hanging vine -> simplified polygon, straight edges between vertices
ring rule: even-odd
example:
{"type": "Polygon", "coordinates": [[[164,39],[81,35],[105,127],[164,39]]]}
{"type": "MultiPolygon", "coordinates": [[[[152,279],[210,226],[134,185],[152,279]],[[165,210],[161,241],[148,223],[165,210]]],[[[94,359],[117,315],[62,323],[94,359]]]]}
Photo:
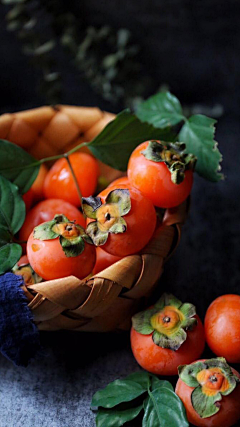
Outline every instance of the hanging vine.
{"type": "Polygon", "coordinates": [[[140,47],[132,42],[130,30],[123,28],[116,30],[108,26],[97,28],[93,26],[86,26],[84,16],[76,17],[74,13],[69,10],[69,6],[63,1],[57,0],[0,0],[3,4],[8,5],[9,9],[6,15],[7,29],[16,33],[22,44],[23,51],[41,72],[40,91],[45,95],[47,103],[61,103],[62,85],[61,72],[59,62],[59,50],[66,55],[70,65],[75,66],[78,74],[87,80],[95,92],[99,93],[104,99],[109,101],[113,104],[121,104],[125,106],[132,106],[145,95],[151,85],[151,80],[149,76],[144,75],[143,66],[140,60],[140,47]]]}

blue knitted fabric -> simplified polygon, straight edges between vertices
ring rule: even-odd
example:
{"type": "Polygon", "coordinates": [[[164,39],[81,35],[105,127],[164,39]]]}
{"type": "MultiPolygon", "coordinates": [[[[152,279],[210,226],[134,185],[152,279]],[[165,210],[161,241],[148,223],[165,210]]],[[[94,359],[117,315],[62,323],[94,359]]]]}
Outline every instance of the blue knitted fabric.
{"type": "Polygon", "coordinates": [[[33,322],[32,314],[27,304],[27,300],[21,287],[24,282],[22,276],[18,276],[11,273],[7,273],[0,277],[0,349],[1,353],[16,365],[21,366],[26,366],[31,358],[33,358],[40,346],[40,341],[38,329],[33,322]]]}

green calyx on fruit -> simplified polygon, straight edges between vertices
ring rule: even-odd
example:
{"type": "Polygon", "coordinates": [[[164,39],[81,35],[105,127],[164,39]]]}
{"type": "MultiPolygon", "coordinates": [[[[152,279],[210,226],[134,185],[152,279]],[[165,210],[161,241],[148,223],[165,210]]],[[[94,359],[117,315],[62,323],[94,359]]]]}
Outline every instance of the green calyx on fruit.
{"type": "Polygon", "coordinates": [[[86,233],[84,229],[73,221],[69,221],[67,217],[61,214],[56,214],[53,220],[44,223],[34,228],[33,238],[41,240],[52,240],[59,237],[59,240],[64,252],[67,257],[74,257],[80,255],[83,251],[85,246],[85,242],[92,244],[90,237],[86,233]]]}
{"type": "Polygon", "coordinates": [[[220,402],[223,396],[229,395],[235,388],[240,379],[232,373],[231,367],[227,363],[225,359],[220,357],[203,361],[196,362],[192,364],[179,366],[178,370],[180,379],[189,386],[194,388],[191,397],[192,406],[201,418],[207,418],[212,416],[220,410],[220,402]]]}
{"type": "Polygon", "coordinates": [[[109,192],[104,205],[99,197],[90,197],[82,199],[82,207],[85,214],[88,218],[95,219],[95,221],[89,223],[86,229],[86,232],[90,237],[96,246],[100,246],[105,244],[108,238],[109,234],[115,234],[124,233],[127,229],[127,224],[123,217],[129,213],[131,209],[131,203],[130,194],[128,189],[116,189],[109,192]]]}
{"type": "Polygon", "coordinates": [[[191,330],[197,325],[197,319],[195,318],[196,310],[194,305],[187,303],[183,303],[173,296],[174,295],[164,293],[154,306],[133,316],[132,323],[134,329],[141,334],[146,335],[152,334],[153,342],[160,347],[170,349],[175,351],[178,350],[183,343],[187,338],[186,330],[191,330]]]}
{"type": "Polygon", "coordinates": [[[25,264],[20,266],[19,267],[17,263],[13,268],[12,271],[15,275],[19,275],[23,277],[25,285],[28,286],[33,284],[42,282],[43,279],[34,271],[29,263],[25,264]]]}
{"type": "Polygon", "coordinates": [[[168,168],[171,174],[171,178],[172,182],[176,184],[180,184],[184,179],[186,170],[194,170],[195,166],[197,160],[195,156],[191,154],[186,154],[185,151],[186,147],[184,143],[177,142],[173,143],[150,140],[146,149],[142,151],[142,153],[146,159],[156,162],[164,162],[168,168]]]}

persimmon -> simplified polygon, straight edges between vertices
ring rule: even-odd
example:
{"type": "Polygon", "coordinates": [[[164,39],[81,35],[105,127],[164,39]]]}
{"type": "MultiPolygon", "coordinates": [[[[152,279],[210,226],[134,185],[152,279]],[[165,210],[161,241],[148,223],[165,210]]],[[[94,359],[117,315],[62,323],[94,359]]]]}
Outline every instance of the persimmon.
{"type": "Polygon", "coordinates": [[[170,208],[180,204],[189,196],[193,182],[193,169],[195,164],[195,160],[194,156],[188,156],[182,153],[181,145],[172,144],[168,145],[159,141],[146,141],[138,146],[133,152],[130,157],[128,165],[128,177],[131,185],[138,189],[147,197],[152,201],[155,206],[163,208],[170,208]]]}
{"type": "Polygon", "coordinates": [[[31,187],[31,188],[33,192],[34,202],[36,202],[42,200],[44,197],[43,188],[45,179],[48,172],[48,171],[47,167],[43,164],[41,164],[37,177],[31,187]]]}
{"type": "Polygon", "coordinates": [[[225,357],[228,362],[235,363],[240,363],[240,295],[228,294],[227,295],[223,295],[214,300],[209,307],[206,313],[205,320],[205,333],[207,342],[210,348],[216,355],[225,357]]]}
{"type": "Polygon", "coordinates": [[[25,255],[21,256],[21,257],[17,263],[17,264],[20,268],[21,266],[29,264],[28,258],[27,255],[25,255]]]}
{"type": "Polygon", "coordinates": [[[122,257],[139,252],[148,242],[151,238],[155,229],[156,223],[156,213],[152,202],[141,194],[138,190],[122,184],[120,189],[118,186],[113,186],[104,190],[96,197],[83,198],[83,210],[88,218],[88,225],[86,231],[90,236],[96,246],[99,246],[107,252],[118,257],[122,257]]]}
{"type": "MultiPolygon", "coordinates": [[[[76,206],[80,206],[81,202],[77,190],[70,168],[65,158],[58,159],[48,172],[44,182],[44,194],[46,198],[61,198],[76,206]]],[[[88,154],[80,152],[75,153],[70,155],[69,158],[79,186],[82,196],[87,197],[94,193],[97,183],[99,173],[99,169],[97,161],[94,157],[88,154]]]]}
{"type": "Polygon", "coordinates": [[[108,186],[108,188],[114,186],[121,186],[123,183],[123,185],[127,185],[129,186],[130,184],[127,176],[123,176],[125,177],[121,177],[111,182],[108,186]]]}
{"type": "Polygon", "coordinates": [[[22,241],[26,241],[33,230],[36,226],[42,223],[50,220],[57,214],[61,213],[65,215],[69,220],[74,221],[74,220],[83,227],[85,227],[85,220],[83,216],[79,210],[74,206],[64,200],[60,199],[47,199],[40,202],[31,209],[26,216],[24,223],[20,230],[19,235],[19,239],[22,241]]]}
{"type": "Polygon", "coordinates": [[[30,209],[33,203],[34,195],[34,194],[31,188],[22,196],[22,197],[26,207],[26,211],[27,213],[30,209]]]}
{"type": "Polygon", "coordinates": [[[90,240],[81,226],[70,221],[62,215],[56,215],[52,221],[46,222],[36,227],[29,237],[27,244],[27,255],[30,263],[35,272],[41,277],[46,280],[50,280],[65,277],[70,275],[74,275],[80,279],[84,278],[90,274],[94,266],[96,258],[96,253],[94,245],[90,244],[90,240]]]}
{"type": "Polygon", "coordinates": [[[198,427],[231,427],[240,419],[240,383],[240,375],[236,370],[228,366],[224,358],[215,358],[217,359],[201,360],[191,364],[179,367],[179,374],[180,378],[178,379],[175,392],[180,398],[185,406],[188,420],[190,423],[198,427]]]}
{"type": "Polygon", "coordinates": [[[146,370],[157,375],[176,375],[178,366],[186,363],[190,363],[200,357],[204,349],[205,344],[204,329],[201,321],[197,314],[194,306],[187,303],[183,304],[171,294],[163,294],[159,301],[152,307],[135,315],[132,319],[131,338],[131,347],[135,358],[141,367],[146,370]]]}
{"type": "Polygon", "coordinates": [[[93,272],[94,275],[107,268],[108,267],[123,258],[116,256],[115,256],[108,253],[99,247],[97,247],[96,250],[96,262],[94,267],[93,272]]]}

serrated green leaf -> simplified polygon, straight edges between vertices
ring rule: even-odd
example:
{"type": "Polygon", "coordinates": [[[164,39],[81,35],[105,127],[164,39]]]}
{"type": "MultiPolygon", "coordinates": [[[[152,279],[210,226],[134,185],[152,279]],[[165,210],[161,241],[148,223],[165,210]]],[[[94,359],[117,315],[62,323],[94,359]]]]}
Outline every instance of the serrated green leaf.
{"type": "Polygon", "coordinates": [[[111,408],[119,404],[124,402],[128,402],[136,398],[147,391],[141,384],[127,379],[117,380],[109,384],[102,390],[97,391],[94,395],[92,400],[91,407],[98,407],[111,408]]]}
{"type": "Polygon", "coordinates": [[[169,92],[161,92],[154,95],[149,98],[144,102],[139,105],[136,115],[141,121],[150,123],[159,128],[163,128],[173,126],[177,124],[183,120],[185,120],[185,116],[183,114],[181,105],[178,99],[173,95],[169,92]]]}
{"type": "Polygon", "coordinates": [[[126,171],[129,158],[133,150],[141,143],[147,140],[154,139],[161,139],[165,141],[173,141],[174,136],[169,129],[160,129],[156,128],[150,124],[141,122],[135,115],[130,113],[129,110],[125,110],[117,115],[117,117],[106,126],[101,133],[88,144],[88,147],[96,157],[108,165],[114,168],[122,171],[126,171]]]}
{"type": "Polygon", "coordinates": [[[0,248],[0,274],[3,274],[8,271],[12,269],[15,264],[17,263],[20,258],[22,254],[22,248],[19,244],[15,243],[6,243],[5,245],[0,248]]]}
{"type": "Polygon", "coordinates": [[[24,221],[26,212],[25,204],[22,199],[16,186],[2,176],[0,176],[0,225],[1,229],[13,236],[13,235],[17,233],[21,227],[24,221]]]}
{"type": "Polygon", "coordinates": [[[138,407],[125,410],[117,410],[113,409],[111,410],[103,409],[99,409],[99,410],[96,417],[96,426],[99,427],[119,427],[132,420],[138,416],[142,410],[143,409],[143,405],[138,406],[138,407]]]}
{"type": "Polygon", "coordinates": [[[212,182],[216,182],[222,179],[223,175],[219,171],[220,166],[219,165],[222,159],[222,156],[217,147],[217,143],[214,140],[214,134],[215,130],[214,126],[217,121],[203,115],[195,115],[190,117],[183,126],[179,134],[179,141],[186,143],[186,152],[193,154],[197,157],[196,172],[201,176],[212,182]]]}
{"type": "Polygon", "coordinates": [[[22,195],[27,192],[35,180],[38,174],[40,165],[35,163],[38,161],[35,159],[24,150],[20,147],[8,141],[4,140],[0,140],[0,150],[1,154],[0,159],[0,174],[16,185],[17,185],[22,195]]]}
{"type": "Polygon", "coordinates": [[[184,406],[182,402],[178,396],[174,392],[168,388],[162,387],[151,392],[144,405],[145,412],[143,418],[142,427],[180,427],[189,427],[184,406]]]}

